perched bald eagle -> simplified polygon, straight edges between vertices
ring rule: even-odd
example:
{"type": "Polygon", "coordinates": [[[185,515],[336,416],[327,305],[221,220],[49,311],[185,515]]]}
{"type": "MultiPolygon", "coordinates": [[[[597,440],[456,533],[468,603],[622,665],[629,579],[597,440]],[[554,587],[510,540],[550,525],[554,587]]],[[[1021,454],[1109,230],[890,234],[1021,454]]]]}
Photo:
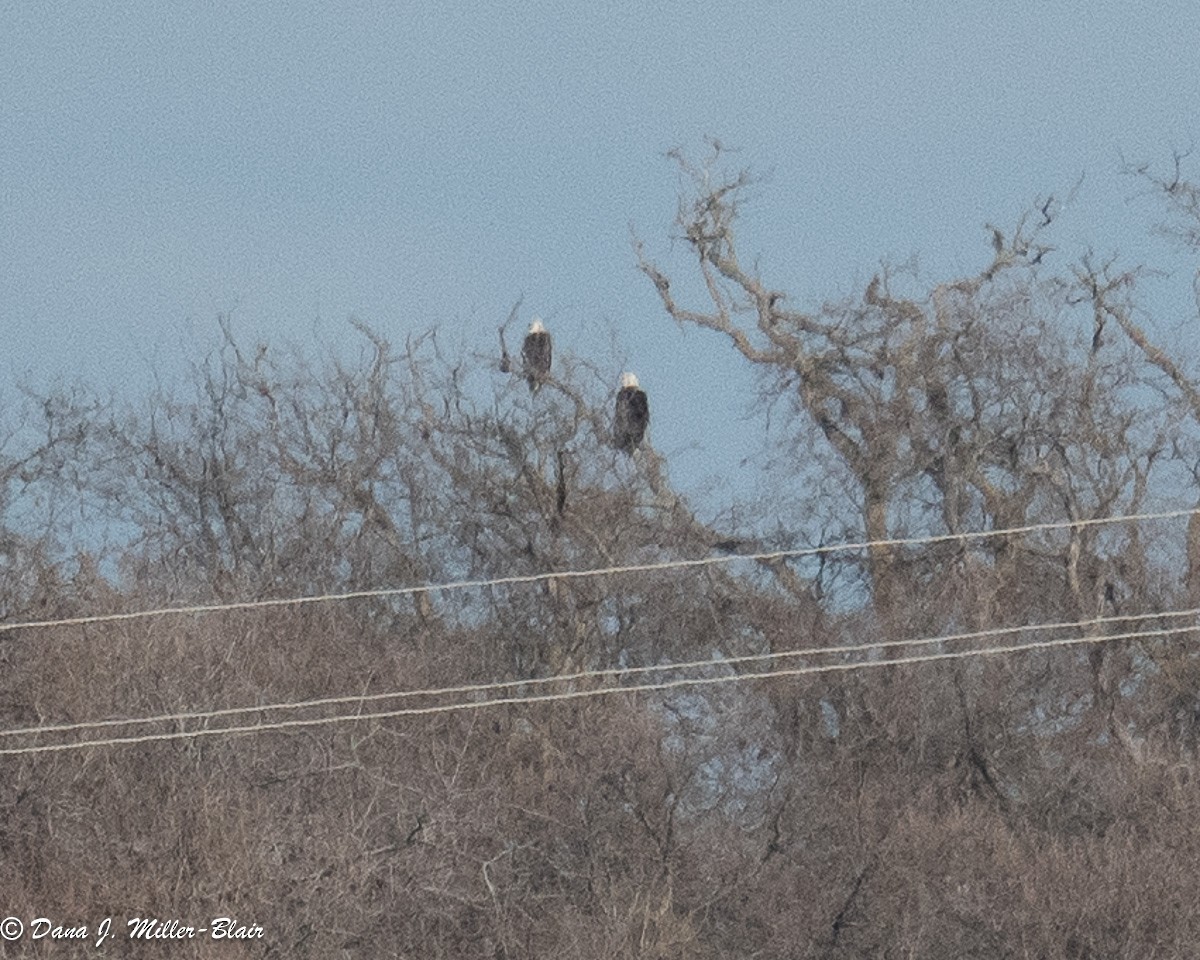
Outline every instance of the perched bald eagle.
{"type": "Polygon", "coordinates": [[[536,392],[549,375],[552,359],[552,340],[539,318],[535,318],[530,326],[522,346],[522,356],[524,373],[531,390],[536,392]]]}
{"type": "Polygon", "coordinates": [[[614,430],[614,441],[617,448],[627,454],[632,454],[642,441],[649,422],[649,412],[647,396],[640,387],[636,376],[630,372],[622,375],[621,386],[616,399],[614,430]]]}

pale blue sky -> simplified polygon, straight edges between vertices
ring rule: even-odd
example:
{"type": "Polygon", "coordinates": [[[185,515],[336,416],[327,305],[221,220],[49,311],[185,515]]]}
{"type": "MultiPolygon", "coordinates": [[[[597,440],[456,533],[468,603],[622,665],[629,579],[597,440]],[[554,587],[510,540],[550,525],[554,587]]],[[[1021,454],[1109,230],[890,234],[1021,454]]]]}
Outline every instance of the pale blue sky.
{"type": "MultiPolygon", "coordinates": [[[[153,370],[175,372],[181,337],[203,346],[216,342],[215,314],[231,310],[246,341],[345,339],[351,313],[397,338],[437,323],[456,341],[492,350],[496,327],[522,292],[526,313],[545,316],[561,347],[604,359],[616,330],[623,353],[652,395],[653,440],[686,490],[719,476],[738,487],[737,459],[758,441],[733,429],[748,382],[722,344],[667,322],[629,247],[631,223],[658,257],[681,266],[668,241],[678,179],[662,153],[677,144],[699,152],[706,133],[738,148],[741,162],[768,176],[745,213],[744,255],[758,254],[764,274],[805,306],[861,288],[883,257],[901,261],[917,253],[926,279],[979,268],[990,253],[984,222],[1008,227],[1037,194],[1066,194],[1082,173],[1086,180],[1053,237],[1067,257],[1086,246],[1190,272],[1149,234],[1154,205],[1131,201],[1140,185],[1118,174],[1121,156],[1164,163],[1200,131],[1200,4],[897,2],[503,4],[24,2],[0,4],[0,396],[11,396],[16,377],[39,385],[78,375],[97,383],[135,385],[153,370]],[[715,402],[723,428],[709,431],[694,407],[715,402]],[[727,390],[697,390],[705,376],[728,379],[727,390]]],[[[1191,309],[1189,272],[1150,282],[1166,314],[1191,309]]]]}

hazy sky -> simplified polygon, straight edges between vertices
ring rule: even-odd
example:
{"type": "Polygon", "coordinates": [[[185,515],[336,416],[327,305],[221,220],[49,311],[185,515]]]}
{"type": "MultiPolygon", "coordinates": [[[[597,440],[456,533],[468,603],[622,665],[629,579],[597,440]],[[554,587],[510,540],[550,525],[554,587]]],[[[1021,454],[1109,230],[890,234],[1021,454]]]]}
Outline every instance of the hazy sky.
{"type": "MultiPolygon", "coordinates": [[[[860,289],[883,258],[906,260],[915,253],[927,280],[980,268],[990,253],[984,222],[1010,226],[1033,198],[1084,182],[1055,235],[1065,257],[1086,247],[1183,269],[1147,231],[1155,209],[1119,171],[1122,158],[1168,162],[1172,148],[1193,146],[1200,128],[1200,4],[900,2],[514,3],[509,4],[0,2],[0,398],[19,377],[38,385],[79,376],[101,384],[128,384],[177,369],[180,343],[216,343],[215,314],[231,311],[247,342],[346,340],[347,316],[359,316],[395,338],[438,323],[453,340],[491,350],[497,325],[523,292],[525,313],[545,316],[561,348],[604,358],[615,330],[621,351],[652,395],[654,442],[686,490],[717,478],[737,487],[737,459],[759,440],[735,429],[749,381],[721,343],[698,332],[682,333],[663,316],[652,287],[635,269],[629,226],[666,262],[681,263],[669,243],[678,177],[662,154],[675,145],[699,152],[708,133],[739,149],[738,160],[765,175],[739,236],[768,279],[804,306],[860,289]],[[697,408],[714,405],[721,428],[711,432],[697,408]],[[698,389],[709,376],[727,386],[698,389]]],[[[1190,278],[1153,280],[1166,313],[1186,307],[1190,278]]]]}

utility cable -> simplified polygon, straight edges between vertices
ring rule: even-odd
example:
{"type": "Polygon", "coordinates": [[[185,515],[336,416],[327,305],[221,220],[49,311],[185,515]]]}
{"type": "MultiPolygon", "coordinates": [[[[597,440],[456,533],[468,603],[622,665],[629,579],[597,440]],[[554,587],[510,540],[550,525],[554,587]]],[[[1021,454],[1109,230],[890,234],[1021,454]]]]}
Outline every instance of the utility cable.
{"type": "Polygon", "coordinates": [[[405,596],[427,592],[443,592],[499,586],[711,566],[745,560],[758,562],[809,557],[877,548],[925,545],[955,541],[961,542],[1071,528],[1081,528],[1126,522],[1182,518],[1200,512],[1195,508],[1170,511],[1041,523],[1003,529],[841,543],[808,548],[716,556],[490,578],[457,580],[436,584],[342,592],[306,596],[154,608],[146,610],[16,622],[0,624],[0,634],[20,629],[35,629],[127,621],[157,617],[202,614],[303,605],[326,602],[405,596]]]}
{"type": "Polygon", "coordinates": [[[885,650],[980,639],[1029,632],[1098,627],[1116,623],[1198,616],[1200,611],[1199,607],[1191,609],[1016,626],[928,637],[853,645],[831,646],[642,666],[609,668],[527,679],[333,697],[130,718],[120,718],[0,730],[0,738],[150,724],[203,720],[284,710],[300,710],[326,706],[357,704],[421,697],[440,697],[625,676],[680,671],[710,667],[726,667],[800,657],[861,654],[885,650]]]}
{"type": "Polygon", "coordinates": [[[780,670],[695,678],[519,697],[507,697],[401,709],[315,718],[291,719],[244,726],[212,728],[0,749],[0,756],[24,755],[217,736],[234,736],[365,721],[440,714],[500,706],[564,701],[610,695],[706,686],[750,680],[778,678],[880,668],[961,659],[978,656],[995,656],[1037,650],[1175,635],[1196,630],[1196,626],[1188,626],[1101,636],[1090,635],[962,651],[927,654],[908,657],[800,667],[780,670]]]}

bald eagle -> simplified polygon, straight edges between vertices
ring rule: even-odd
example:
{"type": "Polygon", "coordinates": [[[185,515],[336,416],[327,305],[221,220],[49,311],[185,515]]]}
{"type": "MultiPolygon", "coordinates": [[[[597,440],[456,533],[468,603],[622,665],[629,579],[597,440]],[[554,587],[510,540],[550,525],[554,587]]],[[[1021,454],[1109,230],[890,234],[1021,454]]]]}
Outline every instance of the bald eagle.
{"type": "Polygon", "coordinates": [[[536,392],[549,375],[552,358],[552,340],[539,318],[535,318],[530,326],[522,346],[522,357],[524,368],[524,373],[531,390],[536,392]]]}
{"type": "Polygon", "coordinates": [[[642,441],[649,422],[649,412],[647,396],[640,387],[636,376],[630,372],[622,375],[621,386],[616,399],[614,431],[614,439],[616,447],[627,454],[632,454],[642,441]]]}

